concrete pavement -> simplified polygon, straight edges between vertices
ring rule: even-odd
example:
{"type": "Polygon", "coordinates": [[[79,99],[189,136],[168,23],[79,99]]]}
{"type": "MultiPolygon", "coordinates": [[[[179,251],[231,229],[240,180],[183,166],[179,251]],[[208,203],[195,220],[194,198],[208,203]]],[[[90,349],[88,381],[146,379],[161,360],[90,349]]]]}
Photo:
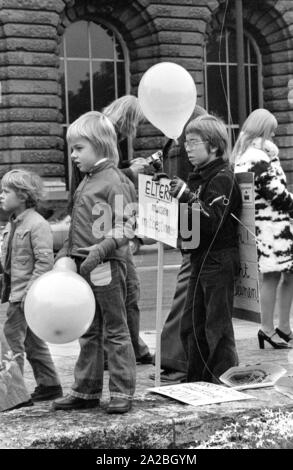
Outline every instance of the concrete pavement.
{"type": "MultiPolygon", "coordinates": [[[[254,397],[248,400],[194,407],[159,395],[148,392],[148,388],[153,387],[154,383],[148,375],[155,370],[152,365],[142,365],[137,367],[137,388],[131,412],[124,415],[107,415],[104,410],[109,398],[107,388],[108,374],[105,372],[105,384],[101,408],[87,410],[66,412],[62,411],[51,411],[51,402],[42,402],[28,408],[1,413],[0,448],[16,448],[21,449],[36,448],[91,449],[164,449],[187,448],[188,443],[194,442],[198,444],[217,429],[222,429],[225,423],[237,420],[238,415],[247,414],[256,415],[262,408],[293,408],[292,400],[276,391],[273,387],[251,390],[244,392],[254,397]]],[[[235,319],[234,324],[238,351],[241,364],[253,364],[261,362],[273,362],[284,366],[289,374],[293,372],[293,351],[267,349],[259,350],[256,335],[259,326],[254,323],[235,319]]],[[[50,346],[62,383],[65,393],[70,389],[73,368],[78,352],[78,342],[50,346]]],[[[153,331],[143,331],[142,335],[153,353],[156,336],[153,331]]],[[[26,364],[25,378],[28,389],[32,391],[35,385],[29,365],[26,364]]]]}

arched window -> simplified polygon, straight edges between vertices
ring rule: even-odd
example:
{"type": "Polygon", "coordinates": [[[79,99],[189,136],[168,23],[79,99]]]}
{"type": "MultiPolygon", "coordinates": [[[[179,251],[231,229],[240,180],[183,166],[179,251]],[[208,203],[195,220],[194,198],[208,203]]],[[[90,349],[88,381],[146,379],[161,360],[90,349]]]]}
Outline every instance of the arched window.
{"type": "MultiPolygon", "coordinates": [[[[62,40],[60,59],[60,81],[61,87],[64,136],[69,125],[82,114],[91,110],[100,110],[115,99],[129,92],[129,78],[127,50],[121,38],[110,26],[89,21],[81,20],[70,25],[66,30],[62,40]]],[[[70,163],[67,169],[70,177],[70,163]]]]}
{"type": "MultiPolygon", "coordinates": [[[[210,36],[204,52],[205,94],[205,106],[207,110],[223,118],[227,124],[228,131],[231,143],[233,144],[239,132],[238,115],[237,76],[236,35],[234,30],[227,28],[221,33],[215,32],[210,36]]],[[[244,43],[245,57],[246,106],[248,114],[255,109],[263,106],[262,77],[262,66],[261,55],[256,43],[251,36],[245,33],[244,43]]]]}

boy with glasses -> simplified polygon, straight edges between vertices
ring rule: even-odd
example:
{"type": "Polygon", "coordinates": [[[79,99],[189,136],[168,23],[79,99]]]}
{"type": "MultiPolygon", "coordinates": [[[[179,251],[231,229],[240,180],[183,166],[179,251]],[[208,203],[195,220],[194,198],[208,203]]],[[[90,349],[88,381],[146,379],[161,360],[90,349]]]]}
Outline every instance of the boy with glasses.
{"type": "Polygon", "coordinates": [[[192,231],[200,229],[200,244],[196,249],[190,249],[191,271],[184,312],[181,321],[181,338],[188,361],[187,382],[204,381],[217,383],[221,374],[231,367],[238,364],[232,321],[234,278],[239,267],[237,224],[231,214],[239,215],[241,207],[241,194],[229,162],[228,149],[228,136],[224,123],[212,115],[203,115],[190,122],[187,127],[185,146],[189,160],[194,168],[186,183],[178,177],[174,177],[170,184],[170,194],[182,203],[188,204],[189,224],[192,219],[192,204],[196,202],[200,204],[200,227],[192,227],[192,231]]]}

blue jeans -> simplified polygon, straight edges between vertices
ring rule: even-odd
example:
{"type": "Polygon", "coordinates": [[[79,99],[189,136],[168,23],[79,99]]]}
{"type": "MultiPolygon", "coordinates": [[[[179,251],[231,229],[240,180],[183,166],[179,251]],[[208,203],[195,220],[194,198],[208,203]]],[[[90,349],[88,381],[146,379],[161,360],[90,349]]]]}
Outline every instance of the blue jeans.
{"type": "Polygon", "coordinates": [[[52,386],[60,385],[60,381],[58,376],[49,350],[45,342],[39,338],[31,331],[26,322],[23,310],[20,302],[13,302],[15,303],[10,303],[7,312],[7,318],[4,325],[3,330],[8,344],[14,354],[20,353],[16,360],[23,375],[24,372],[24,353],[26,353],[27,358],[32,368],[37,385],[52,386]]]}
{"type": "Polygon", "coordinates": [[[238,358],[236,350],[232,320],[234,284],[234,278],[238,272],[239,266],[239,256],[237,247],[210,252],[205,260],[202,256],[191,255],[191,263],[192,269],[188,289],[184,313],[181,322],[181,338],[188,360],[187,382],[203,381],[219,383],[219,376],[231,367],[238,365],[238,358]]]}
{"type": "Polygon", "coordinates": [[[94,319],[89,329],[79,340],[81,349],[74,371],[75,381],[72,388],[71,394],[76,397],[86,399],[100,398],[102,394],[103,384],[104,362],[103,328],[107,339],[109,381],[110,397],[132,398],[135,390],[135,382],[136,362],[128,328],[125,304],[126,294],[126,266],[124,262],[116,260],[111,260],[111,281],[108,285],[100,286],[95,286],[87,279],[91,286],[96,300],[96,310],[94,319]]]}

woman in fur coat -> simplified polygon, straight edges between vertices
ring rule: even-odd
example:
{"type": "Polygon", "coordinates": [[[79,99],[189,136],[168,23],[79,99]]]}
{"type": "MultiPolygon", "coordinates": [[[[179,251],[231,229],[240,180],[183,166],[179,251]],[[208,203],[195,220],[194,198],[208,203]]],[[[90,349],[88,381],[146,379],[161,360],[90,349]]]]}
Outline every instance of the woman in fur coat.
{"type": "Polygon", "coordinates": [[[286,177],[280,163],[277,146],[271,140],[274,135],[278,124],[276,119],[267,109],[257,109],[250,114],[244,123],[240,134],[233,149],[233,155],[235,163],[235,172],[253,172],[255,187],[255,220],[259,270],[263,276],[263,280],[260,292],[261,298],[261,328],[258,333],[259,346],[263,349],[265,341],[276,349],[293,347],[293,334],[290,327],[290,310],[293,293],[293,236],[290,229],[290,218],[293,214],[293,196],[286,187],[286,177]],[[279,328],[274,329],[274,311],[278,311],[279,328]],[[276,293],[279,285],[278,301],[276,301],[276,293]]]}

